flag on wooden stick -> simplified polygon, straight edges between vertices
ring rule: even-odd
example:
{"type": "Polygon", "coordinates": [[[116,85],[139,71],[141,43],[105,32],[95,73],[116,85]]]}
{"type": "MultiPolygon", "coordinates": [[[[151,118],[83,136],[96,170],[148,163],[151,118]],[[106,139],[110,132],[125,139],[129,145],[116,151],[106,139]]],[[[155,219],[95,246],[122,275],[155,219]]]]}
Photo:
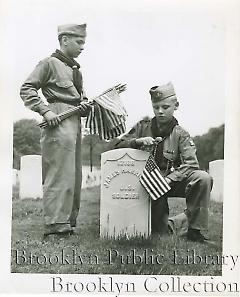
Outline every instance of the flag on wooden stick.
{"type": "Polygon", "coordinates": [[[141,183],[148,193],[153,200],[156,200],[168,192],[171,188],[162,175],[160,170],[155,161],[153,156],[151,155],[150,155],[147,161],[144,169],[141,175],[140,180],[141,183]]]}

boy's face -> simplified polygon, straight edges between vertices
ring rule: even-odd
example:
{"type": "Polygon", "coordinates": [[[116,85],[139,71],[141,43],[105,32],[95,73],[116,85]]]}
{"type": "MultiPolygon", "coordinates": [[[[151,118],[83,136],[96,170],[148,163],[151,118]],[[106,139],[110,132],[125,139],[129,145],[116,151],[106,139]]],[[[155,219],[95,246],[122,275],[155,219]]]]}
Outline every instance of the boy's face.
{"type": "Polygon", "coordinates": [[[153,110],[157,120],[160,123],[165,123],[171,120],[173,116],[175,110],[179,109],[178,108],[179,103],[171,98],[167,98],[163,100],[156,102],[152,102],[153,110]]]}
{"type": "Polygon", "coordinates": [[[77,58],[83,50],[84,49],[85,39],[84,37],[72,36],[67,36],[65,45],[66,53],[67,55],[72,58],[77,58]]]}

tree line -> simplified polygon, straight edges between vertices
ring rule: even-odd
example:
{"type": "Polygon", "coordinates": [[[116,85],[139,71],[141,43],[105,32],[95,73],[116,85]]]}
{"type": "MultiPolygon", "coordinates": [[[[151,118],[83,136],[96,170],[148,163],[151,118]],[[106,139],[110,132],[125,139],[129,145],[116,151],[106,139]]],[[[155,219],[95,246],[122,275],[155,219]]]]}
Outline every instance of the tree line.
{"type": "MultiPolygon", "coordinates": [[[[41,148],[40,144],[41,132],[40,128],[37,126],[38,122],[33,119],[23,119],[14,123],[13,136],[13,167],[20,170],[20,159],[22,155],[37,154],[41,154],[41,148]]],[[[197,148],[197,154],[201,169],[207,170],[209,162],[215,160],[224,158],[224,125],[214,128],[210,128],[208,132],[200,136],[195,136],[193,139],[197,148]]],[[[100,139],[97,135],[84,135],[82,142],[82,161],[83,165],[94,166],[100,166],[100,154],[110,149],[110,146],[108,142],[100,139]]]]}

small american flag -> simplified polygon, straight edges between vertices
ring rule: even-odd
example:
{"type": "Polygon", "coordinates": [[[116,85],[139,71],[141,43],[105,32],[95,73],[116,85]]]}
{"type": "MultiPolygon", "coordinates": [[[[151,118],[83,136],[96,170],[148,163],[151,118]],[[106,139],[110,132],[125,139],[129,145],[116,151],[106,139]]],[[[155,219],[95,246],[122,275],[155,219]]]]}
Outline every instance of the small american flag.
{"type": "Polygon", "coordinates": [[[126,128],[125,124],[127,115],[126,111],[120,99],[119,92],[114,88],[102,95],[94,99],[94,103],[86,121],[86,128],[90,128],[90,134],[98,134],[101,139],[109,140],[114,138],[126,132],[126,128]]]}
{"type": "Polygon", "coordinates": [[[127,116],[127,113],[121,101],[118,91],[114,88],[112,89],[106,93],[99,96],[94,99],[97,103],[105,109],[110,111],[117,115],[123,116],[127,116]]]}
{"type": "Polygon", "coordinates": [[[141,183],[153,200],[156,200],[162,196],[170,190],[171,188],[162,175],[152,155],[150,155],[147,161],[144,169],[141,175],[140,180],[141,183]]]}

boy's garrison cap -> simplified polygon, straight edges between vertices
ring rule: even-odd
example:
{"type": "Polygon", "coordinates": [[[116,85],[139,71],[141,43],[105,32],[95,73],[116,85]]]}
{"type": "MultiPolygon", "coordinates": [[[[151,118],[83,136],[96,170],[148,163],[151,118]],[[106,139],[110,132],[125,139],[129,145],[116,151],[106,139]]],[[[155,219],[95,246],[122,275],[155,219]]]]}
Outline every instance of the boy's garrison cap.
{"type": "Polygon", "coordinates": [[[61,35],[65,34],[70,35],[81,37],[86,37],[86,24],[79,24],[81,25],[73,24],[64,24],[66,25],[62,25],[58,26],[58,38],[61,35]]]}
{"type": "Polygon", "coordinates": [[[149,94],[150,92],[152,102],[156,102],[161,101],[168,98],[177,99],[176,96],[174,88],[172,83],[170,82],[164,85],[158,86],[156,86],[152,87],[149,91],[149,94]]]}

